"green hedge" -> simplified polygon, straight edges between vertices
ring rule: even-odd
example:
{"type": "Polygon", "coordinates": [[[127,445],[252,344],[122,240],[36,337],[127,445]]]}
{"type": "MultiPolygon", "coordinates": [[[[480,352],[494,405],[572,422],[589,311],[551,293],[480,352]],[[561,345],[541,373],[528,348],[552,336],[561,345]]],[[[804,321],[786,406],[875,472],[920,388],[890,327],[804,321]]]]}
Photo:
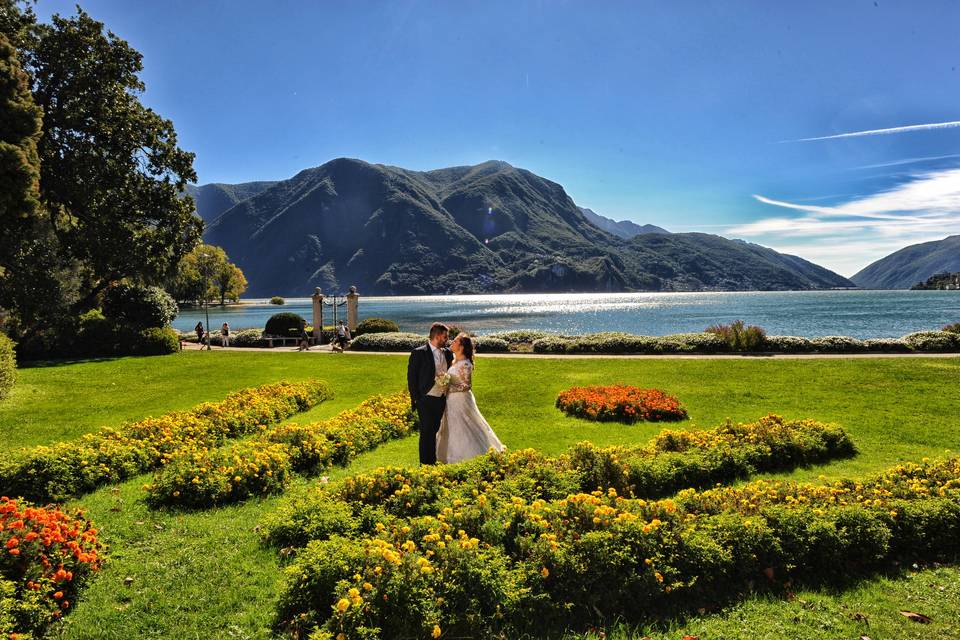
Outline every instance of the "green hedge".
{"type": "Polygon", "coordinates": [[[16,362],[15,343],[5,334],[0,331],[0,400],[8,396],[16,381],[17,374],[16,367],[16,362]]]}
{"type": "Polygon", "coordinates": [[[353,409],[345,411],[330,419],[309,425],[285,424],[272,427],[251,438],[231,446],[199,451],[185,450],[168,460],[148,487],[148,503],[154,506],[171,505],[199,508],[239,501],[252,496],[281,492],[287,487],[290,471],[315,473],[334,464],[345,466],[361,453],[389,440],[406,436],[416,427],[407,393],[390,396],[374,396],[353,409]]]}
{"type": "Polygon", "coordinates": [[[352,333],[353,337],[357,337],[365,334],[382,333],[391,333],[400,332],[399,325],[395,322],[387,319],[379,318],[367,318],[360,322],[352,333]]]}
{"type": "Polygon", "coordinates": [[[234,392],[221,402],[201,404],[189,411],[172,413],[127,424],[118,429],[106,428],[75,441],[24,449],[0,455],[0,495],[20,496],[36,502],[60,501],[156,468],[185,453],[193,454],[221,444],[226,440],[258,431],[332,397],[332,391],[324,381],[311,380],[297,383],[282,382],[234,392]]]}
{"type": "Polygon", "coordinates": [[[263,333],[264,335],[279,336],[295,336],[299,335],[301,327],[307,322],[302,316],[292,312],[281,312],[271,316],[267,321],[263,333]]]}
{"type": "MultiPolygon", "coordinates": [[[[613,623],[647,621],[725,602],[757,590],[780,590],[799,580],[805,584],[839,584],[889,565],[891,561],[953,561],[960,552],[960,458],[922,465],[903,464],[867,482],[843,481],[827,485],[769,481],[703,491],[685,490],[674,498],[655,501],[624,497],[613,486],[592,492],[540,496],[556,478],[549,471],[554,465],[532,453],[494,454],[451,469],[426,469],[378,475],[379,483],[393,477],[407,503],[428,495],[428,483],[414,483],[413,477],[449,479],[452,486],[465,488],[438,500],[433,508],[403,519],[374,514],[353,495],[327,496],[326,501],[340,501],[308,524],[328,539],[310,541],[286,570],[275,619],[276,627],[305,637],[330,638],[337,634],[352,639],[444,636],[455,637],[546,637],[613,623]],[[522,465],[523,471],[498,476],[497,469],[511,470],[511,464],[522,465]],[[368,517],[357,518],[365,507],[368,517]]],[[[347,480],[354,489],[377,485],[347,480]]],[[[324,508],[315,493],[314,507],[324,508]]]]}
{"type": "Polygon", "coordinates": [[[139,332],[138,336],[133,349],[138,355],[164,355],[178,352],[180,347],[179,336],[177,332],[169,327],[152,327],[139,332]]]}
{"type": "MultiPolygon", "coordinates": [[[[408,352],[428,342],[428,337],[410,333],[381,333],[371,334],[367,333],[356,338],[351,342],[350,350],[381,352],[408,352]]],[[[481,336],[475,338],[477,355],[485,353],[505,353],[509,351],[509,344],[504,339],[481,336]]]]}

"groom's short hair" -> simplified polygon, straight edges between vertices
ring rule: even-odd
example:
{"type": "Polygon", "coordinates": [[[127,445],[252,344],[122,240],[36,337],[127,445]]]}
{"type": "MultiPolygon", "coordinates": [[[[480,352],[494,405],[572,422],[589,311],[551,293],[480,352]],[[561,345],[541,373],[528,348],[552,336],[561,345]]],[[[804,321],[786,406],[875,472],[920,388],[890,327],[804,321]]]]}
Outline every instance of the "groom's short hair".
{"type": "Polygon", "coordinates": [[[429,333],[429,338],[432,339],[438,335],[444,333],[448,333],[449,329],[444,323],[436,322],[431,325],[429,333]]]}

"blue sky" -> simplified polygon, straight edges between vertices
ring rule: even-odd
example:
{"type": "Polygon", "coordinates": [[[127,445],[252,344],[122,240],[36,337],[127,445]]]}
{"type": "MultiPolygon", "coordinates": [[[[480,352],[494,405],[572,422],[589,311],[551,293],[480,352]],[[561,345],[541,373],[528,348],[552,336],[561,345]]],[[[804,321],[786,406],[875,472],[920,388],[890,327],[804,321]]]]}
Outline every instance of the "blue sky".
{"type": "MultiPolygon", "coordinates": [[[[807,258],[848,275],[899,247],[960,232],[960,127],[902,127],[960,121],[960,4],[946,1],[676,2],[409,2],[303,2],[79,0],[82,7],[144,54],[145,102],[175,123],[183,147],[195,153],[200,183],[282,179],[341,155],[420,170],[500,159],[561,183],[577,203],[613,218],[657,224],[675,231],[703,231],[750,240],[807,258]],[[805,141],[797,140],[884,129],[896,131],[805,141]]],[[[75,2],[39,0],[38,14],[72,13],[75,2]]]]}

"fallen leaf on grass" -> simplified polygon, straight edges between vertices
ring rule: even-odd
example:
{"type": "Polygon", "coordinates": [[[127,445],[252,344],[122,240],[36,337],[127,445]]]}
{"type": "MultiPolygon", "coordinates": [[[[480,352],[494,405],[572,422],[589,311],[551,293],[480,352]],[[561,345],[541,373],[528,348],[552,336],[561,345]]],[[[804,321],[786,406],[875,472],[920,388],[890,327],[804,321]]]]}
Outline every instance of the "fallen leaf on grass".
{"type": "Polygon", "coordinates": [[[919,623],[924,624],[928,624],[932,622],[932,619],[925,615],[913,612],[900,610],[899,613],[910,620],[919,623]]]}
{"type": "Polygon", "coordinates": [[[863,636],[860,637],[859,640],[873,640],[868,636],[863,635],[863,636]]]}
{"type": "Polygon", "coordinates": [[[699,640],[699,637],[697,636],[688,635],[684,635],[682,639],[683,640],[699,640]]]}

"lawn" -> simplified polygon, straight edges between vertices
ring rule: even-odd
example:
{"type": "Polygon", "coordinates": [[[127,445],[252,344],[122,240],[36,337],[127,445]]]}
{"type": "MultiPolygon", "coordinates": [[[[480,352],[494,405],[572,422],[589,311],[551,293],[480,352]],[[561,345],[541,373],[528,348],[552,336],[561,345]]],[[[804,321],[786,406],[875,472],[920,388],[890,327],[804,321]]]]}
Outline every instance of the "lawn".
{"type": "MultiPolygon", "coordinates": [[[[785,474],[798,479],[865,477],[901,461],[940,456],[960,443],[960,412],[952,395],[960,372],[960,359],[903,359],[583,360],[490,358],[478,360],[474,387],[482,410],[503,441],[512,449],[535,447],[554,454],[583,439],[600,444],[644,442],[662,427],[654,425],[593,424],[562,416],[552,405],[558,392],[569,385],[620,382],[661,388],[681,398],[692,418],[682,428],[713,427],[727,418],[744,422],[772,412],[791,418],[809,417],[844,426],[861,451],[855,458],[785,474]]],[[[300,480],[284,495],[201,512],[154,511],[142,503],[145,476],[80,498],[72,506],[83,506],[97,523],[109,547],[110,563],[85,590],[76,609],[53,635],[66,638],[268,638],[276,584],[283,567],[274,550],[260,546],[255,529],[261,516],[313,481],[300,480]]],[[[330,381],[338,397],[293,420],[304,422],[331,415],[379,392],[403,389],[406,359],[394,356],[216,352],[186,352],[162,357],[70,363],[22,369],[12,397],[0,404],[0,440],[6,448],[68,440],[99,427],[223,398],[231,390],[277,380],[315,377],[330,381]]],[[[680,638],[685,632],[705,638],[853,638],[939,638],[960,636],[960,573],[954,568],[907,568],[860,583],[839,593],[798,592],[788,601],[758,595],[730,608],[684,621],[668,621],[663,629],[613,631],[607,636],[680,638]],[[898,614],[901,608],[931,615],[934,624],[918,625],[898,614]]],[[[357,459],[349,468],[330,471],[331,480],[384,464],[416,464],[416,440],[393,441],[357,459]]]]}

